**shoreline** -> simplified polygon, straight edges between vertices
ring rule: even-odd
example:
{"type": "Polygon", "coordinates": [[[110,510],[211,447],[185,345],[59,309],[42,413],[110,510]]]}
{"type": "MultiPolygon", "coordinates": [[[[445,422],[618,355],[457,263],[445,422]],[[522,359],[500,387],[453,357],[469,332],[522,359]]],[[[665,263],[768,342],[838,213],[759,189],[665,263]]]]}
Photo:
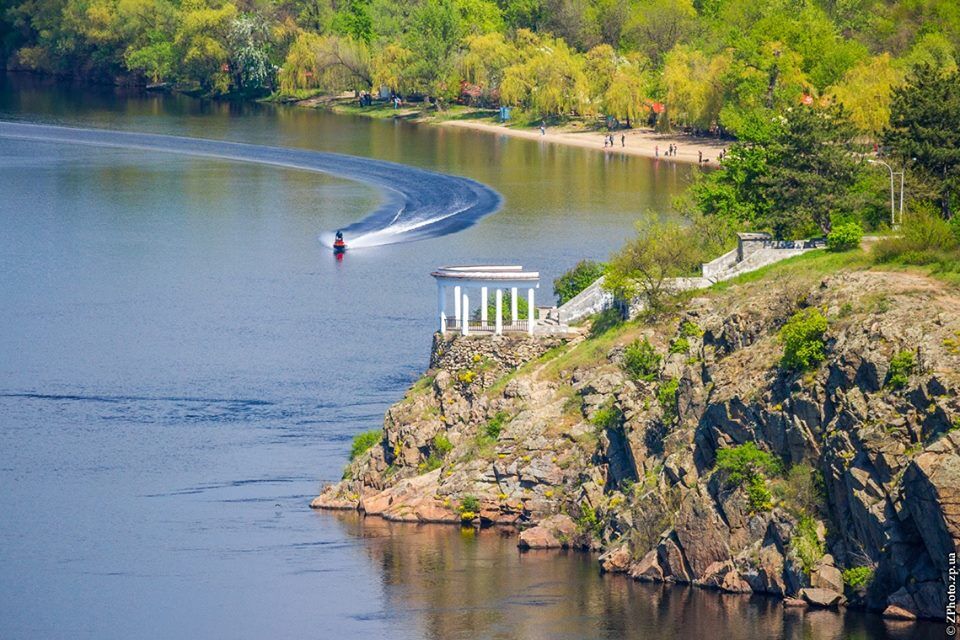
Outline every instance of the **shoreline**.
{"type": "Polygon", "coordinates": [[[536,128],[530,129],[495,123],[486,119],[470,117],[484,112],[477,109],[467,108],[459,115],[459,119],[439,117],[423,113],[419,108],[403,107],[394,111],[379,101],[370,107],[360,108],[354,106],[354,99],[334,98],[323,96],[294,101],[287,104],[304,108],[323,109],[332,113],[377,119],[397,119],[420,124],[452,127],[506,136],[598,151],[608,154],[636,156],[667,162],[676,162],[716,168],[720,166],[718,154],[731,145],[733,141],[685,134],[677,132],[661,133],[647,127],[626,129],[613,132],[615,145],[604,147],[605,132],[579,130],[570,124],[547,127],[544,135],[536,128]],[[677,155],[666,156],[670,144],[677,146],[677,155]],[[703,161],[699,162],[699,152],[703,153],[703,161]]]}

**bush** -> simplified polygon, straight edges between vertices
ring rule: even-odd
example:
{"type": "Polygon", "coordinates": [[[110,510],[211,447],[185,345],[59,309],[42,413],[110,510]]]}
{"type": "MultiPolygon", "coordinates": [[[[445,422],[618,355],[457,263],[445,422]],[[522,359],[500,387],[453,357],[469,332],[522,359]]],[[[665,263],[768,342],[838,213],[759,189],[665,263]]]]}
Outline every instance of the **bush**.
{"type": "Polygon", "coordinates": [[[673,354],[680,353],[688,353],[690,348],[689,341],[686,337],[680,337],[671,342],[669,349],[669,353],[673,354]]]}
{"type": "Polygon", "coordinates": [[[690,338],[701,337],[704,333],[703,329],[694,323],[686,320],[680,324],[680,335],[685,338],[690,338]]]}
{"type": "Polygon", "coordinates": [[[820,541],[817,531],[817,523],[811,516],[803,516],[799,521],[791,538],[790,545],[800,562],[804,573],[809,575],[817,563],[822,559],[825,552],[824,544],[820,541]]]}
{"type": "Polygon", "coordinates": [[[750,480],[746,489],[751,512],[756,513],[767,512],[773,509],[772,496],[763,477],[757,476],[750,480]]]}
{"type": "Polygon", "coordinates": [[[470,495],[465,495],[460,501],[458,509],[462,521],[471,521],[476,517],[480,510],[480,501],[476,496],[470,495]]]}
{"type": "Polygon", "coordinates": [[[914,353],[908,350],[903,350],[894,355],[890,362],[887,378],[885,386],[892,389],[900,389],[906,386],[915,367],[914,353]]]}
{"type": "Polygon", "coordinates": [[[605,264],[587,260],[580,260],[573,268],[554,280],[553,285],[558,305],[562,305],[577,295],[602,276],[606,268],[605,264]]]}
{"type": "Polygon", "coordinates": [[[642,340],[635,340],[627,346],[624,352],[624,368],[635,380],[653,381],[658,373],[661,360],[661,356],[657,353],[646,337],[642,340]]]}
{"type": "Polygon", "coordinates": [[[373,430],[357,434],[353,439],[349,459],[353,460],[380,442],[382,438],[382,434],[380,430],[373,430]]]}
{"type": "Polygon", "coordinates": [[[869,567],[854,567],[844,570],[842,573],[844,583],[854,589],[864,588],[868,586],[872,580],[875,572],[869,567]]]}
{"type": "Polygon", "coordinates": [[[605,406],[598,409],[595,413],[591,420],[592,424],[597,427],[603,429],[614,429],[619,425],[622,418],[622,414],[619,409],[612,405],[612,402],[609,406],[605,406]]]}
{"type": "Polygon", "coordinates": [[[452,450],[453,446],[445,433],[438,433],[433,439],[433,449],[438,455],[442,457],[448,454],[452,450]]]}
{"type": "Polygon", "coordinates": [[[494,440],[498,439],[504,425],[507,421],[509,416],[505,411],[498,411],[486,424],[484,428],[484,435],[494,440]]]}
{"type": "Polygon", "coordinates": [[[887,238],[875,244],[873,251],[873,259],[879,263],[895,263],[915,265],[938,265],[941,271],[960,271],[960,237],[955,230],[960,223],[951,224],[932,212],[919,210],[905,219],[900,237],[887,238]]]}
{"type": "Polygon", "coordinates": [[[785,478],[774,486],[774,491],[782,501],[782,506],[788,511],[799,517],[804,514],[815,513],[820,509],[825,499],[825,493],[823,476],[821,472],[806,464],[795,464],[788,471],[785,478]]]}
{"type": "Polygon", "coordinates": [[[830,251],[838,252],[851,250],[859,247],[861,241],[863,236],[863,229],[858,222],[853,221],[834,226],[827,236],[827,246],[830,251]]]}
{"type": "Polygon", "coordinates": [[[778,475],[781,471],[781,463],[774,455],[758,448],[755,442],[749,442],[731,448],[721,449],[717,452],[715,468],[728,474],[728,482],[735,485],[740,485],[759,475],[778,475]]]}
{"type": "Polygon", "coordinates": [[[779,335],[780,340],[784,346],[784,353],[780,363],[783,368],[789,370],[808,370],[813,368],[825,359],[825,344],[823,338],[827,328],[827,320],[820,310],[815,308],[809,308],[796,313],[781,329],[779,335]]]}
{"type": "Polygon", "coordinates": [[[665,422],[671,422],[677,415],[677,393],[679,386],[679,379],[672,378],[660,386],[657,392],[657,398],[659,403],[663,409],[665,422]]]}

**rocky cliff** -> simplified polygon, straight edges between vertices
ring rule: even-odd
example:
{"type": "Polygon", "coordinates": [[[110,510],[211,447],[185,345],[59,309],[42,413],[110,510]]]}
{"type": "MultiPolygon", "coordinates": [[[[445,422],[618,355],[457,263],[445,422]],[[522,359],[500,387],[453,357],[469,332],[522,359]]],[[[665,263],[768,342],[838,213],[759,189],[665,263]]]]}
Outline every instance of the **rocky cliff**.
{"type": "Polygon", "coordinates": [[[956,553],[960,531],[960,301],[954,289],[920,275],[859,271],[824,277],[777,271],[755,281],[706,292],[679,303],[674,312],[589,335],[543,342],[526,336],[435,338],[430,371],[386,415],[382,440],[348,465],[342,482],[326,488],[313,507],[357,509],[392,520],[518,526],[520,546],[599,548],[602,569],[643,580],[689,583],[731,592],[761,592],[781,597],[790,606],[859,605],[902,618],[944,618],[950,553],[956,553]],[[780,328],[801,309],[817,309],[827,320],[820,363],[801,371],[784,367],[780,328]]]}

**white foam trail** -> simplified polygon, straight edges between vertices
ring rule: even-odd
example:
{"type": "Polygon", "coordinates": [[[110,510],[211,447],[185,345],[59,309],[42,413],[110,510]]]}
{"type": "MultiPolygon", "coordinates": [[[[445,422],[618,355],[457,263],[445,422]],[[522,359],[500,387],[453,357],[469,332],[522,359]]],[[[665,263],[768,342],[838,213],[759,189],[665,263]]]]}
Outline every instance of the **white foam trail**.
{"type": "MultiPolygon", "coordinates": [[[[342,228],[349,248],[363,248],[435,237],[465,229],[501,207],[501,196],[488,187],[467,178],[438,173],[395,163],[341,154],[163,135],[7,122],[0,121],[0,137],[14,138],[47,142],[157,151],[253,163],[320,172],[377,186],[385,201],[362,219],[342,228]]],[[[320,233],[320,243],[332,247],[334,232],[320,233]]]]}

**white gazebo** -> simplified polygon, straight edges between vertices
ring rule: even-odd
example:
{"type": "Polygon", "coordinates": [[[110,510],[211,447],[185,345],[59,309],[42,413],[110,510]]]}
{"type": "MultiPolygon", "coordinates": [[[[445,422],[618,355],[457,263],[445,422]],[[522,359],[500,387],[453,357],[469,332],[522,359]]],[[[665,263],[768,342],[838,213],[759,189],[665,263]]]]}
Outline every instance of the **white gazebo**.
{"type": "Polygon", "coordinates": [[[526,332],[533,335],[536,323],[535,289],[539,288],[539,272],[526,271],[520,266],[479,265],[475,266],[453,266],[441,268],[431,274],[436,279],[438,288],[438,310],[439,330],[442,334],[449,330],[458,331],[464,335],[475,333],[490,333],[499,335],[505,332],[526,332]],[[470,296],[468,289],[479,290],[480,311],[479,320],[470,318],[470,296]],[[518,291],[525,288],[529,318],[521,320],[518,313],[518,291]],[[503,293],[507,289],[510,293],[510,324],[503,323],[503,293]],[[495,312],[492,326],[488,318],[488,296],[492,288],[495,298],[495,312]],[[452,318],[447,315],[447,292],[453,290],[454,314],[452,318]]]}

